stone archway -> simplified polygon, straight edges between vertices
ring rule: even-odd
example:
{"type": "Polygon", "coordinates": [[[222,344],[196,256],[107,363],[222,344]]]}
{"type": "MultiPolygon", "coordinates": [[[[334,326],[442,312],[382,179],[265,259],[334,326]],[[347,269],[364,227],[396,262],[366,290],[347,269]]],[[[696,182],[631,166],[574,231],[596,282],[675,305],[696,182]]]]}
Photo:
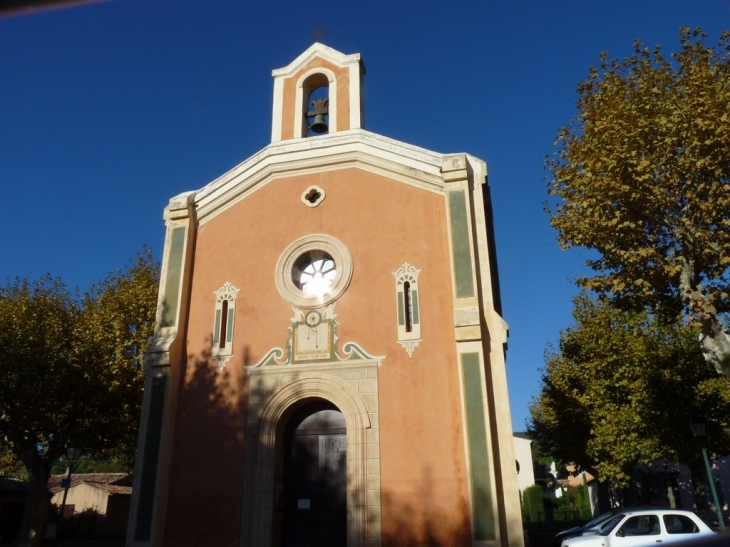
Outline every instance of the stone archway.
{"type": "Polygon", "coordinates": [[[276,492],[275,480],[277,456],[277,439],[282,433],[283,426],[293,409],[311,399],[324,399],[337,407],[345,418],[347,432],[347,547],[363,547],[380,542],[380,522],[370,522],[369,514],[380,515],[379,448],[379,433],[372,426],[371,416],[377,421],[377,393],[362,394],[352,383],[344,380],[342,375],[374,379],[377,387],[377,363],[360,363],[357,367],[340,365],[329,374],[300,369],[295,377],[291,366],[273,367],[251,370],[251,386],[246,451],[243,518],[242,523],[242,543],[258,547],[271,547],[272,525],[276,492]],[[290,374],[282,378],[284,370],[290,374]]]}

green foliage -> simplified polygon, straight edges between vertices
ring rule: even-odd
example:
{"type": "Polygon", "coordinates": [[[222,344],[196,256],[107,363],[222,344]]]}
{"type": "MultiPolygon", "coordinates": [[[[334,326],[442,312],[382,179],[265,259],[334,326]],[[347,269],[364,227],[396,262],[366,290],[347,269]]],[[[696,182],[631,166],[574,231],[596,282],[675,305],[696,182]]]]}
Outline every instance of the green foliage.
{"type": "Polygon", "coordinates": [[[555,520],[578,520],[586,522],[592,519],[590,504],[587,485],[583,484],[579,486],[572,486],[562,487],[562,495],[554,500],[556,505],[555,520]]]}
{"type": "MultiPolygon", "coordinates": [[[[131,471],[124,461],[108,460],[99,460],[86,457],[82,457],[74,463],[73,471],[74,475],[88,473],[126,473],[131,471]]],[[[51,475],[58,475],[65,474],[66,470],[70,466],[70,462],[64,456],[54,462],[51,468],[51,475]]]]}
{"type": "Polygon", "coordinates": [[[88,389],[87,377],[80,363],[73,359],[73,327],[80,313],[80,306],[60,280],[46,276],[35,282],[17,279],[0,288],[0,375],[3,379],[0,386],[0,442],[28,466],[34,457],[49,455],[53,460],[61,455],[70,435],[69,431],[81,419],[80,415],[85,409],[82,397],[88,389]]]}
{"type": "Polygon", "coordinates": [[[17,279],[0,288],[0,378],[4,378],[0,385],[0,445],[22,463],[27,472],[30,486],[26,502],[26,510],[21,525],[21,543],[35,545],[40,543],[47,512],[46,485],[49,474],[50,463],[61,455],[72,431],[78,430],[80,422],[85,420],[84,412],[95,412],[93,401],[85,400],[91,388],[88,376],[81,363],[73,359],[73,327],[80,313],[80,306],[60,280],[47,276],[37,281],[17,279]]]}
{"type": "Polygon", "coordinates": [[[0,445],[0,475],[3,475],[22,480],[28,480],[28,475],[22,462],[14,453],[5,446],[0,445]]]}
{"type": "Polygon", "coordinates": [[[591,510],[589,494],[587,485],[584,484],[576,488],[576,505],[579,515],[580,520],[587,522],[593,518],[591,510]]]}
{"type": "Polygon", "coordinates": [[[153,259],[151,250],[145,249],[127,268],[108,275],[102,283],[92,288],[83,298],[83,309],[75,326],[76,338],[75,357],[93,371],[99,384],[104,386],[104,397],[98,413],[107,418],[103,427],[94,427],[93,438],[81,444],[99,461],[112,459],[129,471],[133,470],[144,383],[143,356],[154,330],[160,269],[153,259]]]}
{"type": "Polygon", "coordinates": [[[575,519],[576,510],[570,505],[566,503],[561,503],[558,501],[563,499],[561,498],[557,498],[558,503],[556,504],[556,508],[554,514],[554,520],[559,522],[563,522],[570,521],[575,519]]]}
{"type": "Polygon", "coordinates": [[[563,522],[570,522],[579,518],[586,521],[590,520],[590,506],[588,501],[587,486],[583,485],[579,487],[570,487],[559,497],[545,494],[541,485],[537,484],[525,489],[522,493],[522,500],[521,511],[524,522],[558,521],[563,522]],[[587,514],[588,518],[583,517],[587,514]]]}
{"type": "Polygon", "coordinates": [[[533,485],[526,488],[522,493],[522,503],[521,507],[523,520],[530,522],[538,522],[540,519],[540,515],[544,510],[544,504],[543,500],[544,496],[542,487],[538,485],[533,485]]]}
{"type": "Polygon", "coordinates": [[[650,462],[662,458],[687,462],[697,457],[700,449],[688,430],[692,415],[703,416],[708,422],[708,447],[725,454],[730,448],[730,380],[718,376],[704,360],[696,344],[697,330],[688,326],[665,324],[646,312],[625,311],[581,293],[575,300],[575,324],[560,335],[559,351],[547,351],[540,392],[531,405],[530,433],[546,451],[565,461],[574,461],[601,480],[612,479],[620,486],[627,485],[635,464],[640,461],[650,462]]]}
{"type": "Polygon", "coordinates": [[[16,279],[0,287],[0,388],[0,447],[7,453],[2,466],[20,461],[27,472],[30,486],[26,515],[21,526],[21,536],[24,543],[38,545],[47,509],[45,489],[52,463],[64,454],[66,445],[71,441],[83,447],[86,454],[103,461],[111,460],[131,471],[141,406],[143,378],[142,358],[149,338],[153,333],[159,270],[148,248],[128,268],[111,275],[81,298],[70,292],[60,280],[47,276],[35,281],[16,279]]]}
{"type": "Polygon", "coordinates": [[[555,469],[555,478],[560,479],[565,479],[569,476],[565,465],[562,461],[558,460],[551,456],[542,456],[537,459],[537,462],[541,465],[547,466],[549,469],[554,463],[555,469]]]}
{"type": "Polygon", "coordinates": [[[547,158],[545,168],[552,174],[547,193],[556,200],[546,206],[563,248],[584,247],[597,251],[597,258],[587,261],[596,274],[579,280],[581,285],[635,308],[649,307],[668,318],[689,317],[701,327],[701,346],[706,359],[719,371],[730,376],[730,340],[720,317],[730,310],[730,142],[730,32],[725,32],[715,47],[705,44],[707,37],[699,28],[694,31],[680,29],[680,51],[666,58],[658,46],[651,51],[636,41],[634,55],[621,61],[610,60],[604,51],[599,67],[590,69],[588,79],[578,86],[577,117],[558,134],[556,154],[547,158]]]}

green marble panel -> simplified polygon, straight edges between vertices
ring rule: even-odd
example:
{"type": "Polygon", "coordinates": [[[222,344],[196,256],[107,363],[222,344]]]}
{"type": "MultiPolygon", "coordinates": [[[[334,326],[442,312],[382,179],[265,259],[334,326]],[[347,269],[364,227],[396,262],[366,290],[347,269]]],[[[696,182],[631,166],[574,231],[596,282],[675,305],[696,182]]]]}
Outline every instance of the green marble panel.
{"type": "Polygon", "coordinates": [[[179,292],[182,273],[182,265],[183,259],[186,227],[177,227],[172,230],[172,233],[165,288],[161,326],[166,327],[175,326],[176,322],[179,302],[179,292]]]}
{"type": "Polygon", "coordinates": [[[158,465],[167,388],[167,375],[152,378],[150,400],[147,409],[148,416],[142,465],[139,496],[137,507],[134,534],[134,541],[149,541],[151,537],[158,465]]]}
{"type": "Polygon", "coordinates": [[[220,341],[220,336],[221,320],[222,310],[218,309],[215,313],[214,337],[213,341],[214,347],[218,345],[220,341]]]}
{"type": "Polygon", "coordinates": [[[398,310],[398,322],[399,326],[403,326],[405,323],[404,299],[404,292],[399,290],[397,294],[398,310]]]}
{"type": "Polygon", "coordinates": [[[413,320],[413,324],[420,324],[419,309],[418,291],[413,289],[412,294],[412,300],[413,320]]]}
{"type": "Polygon", "coordinates": [[[465,398],[472,492],[473,520],[476,540],[495,540],[495,522],[491,490],[490,460],[487,442],[484,403],[482,392],[482,377],[480,373],[480,362],[478,353],[466,353],[461,355],[462,367],[462,376],[465,398]]]}
{"type": "Polygon", "coordinates": [[[473,297],[475,293],[474,287],[472,258],[469,239],[469,229],[466,198],[465,192],[462,190],[449,192],[449,205],[451,221],[451,232],[453,252],[453,264],[455,273],[457,298],[473,297]]]}
{"type": "Polygon", "coordinates": [[[233,327],[234,310],[229,308],[228,313],[226,339],[226,343],[230,343],[232,341],[233,327]]]}

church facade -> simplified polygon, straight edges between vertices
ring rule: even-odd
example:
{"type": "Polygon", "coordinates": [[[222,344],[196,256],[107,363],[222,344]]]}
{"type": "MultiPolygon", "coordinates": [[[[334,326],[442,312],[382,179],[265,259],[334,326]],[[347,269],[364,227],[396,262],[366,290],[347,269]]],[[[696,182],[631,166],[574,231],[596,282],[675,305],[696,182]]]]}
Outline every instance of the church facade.
{"type": "Polygon", "coordinates": [[[127,540],[127,546],[242,546],[263,547],[328,546],[369,547],[410,545],[519,546],[523,540],[505,368],[507,325],[502,319],[486,163],[467,154],[438,154],[364,130],[363,78],[366,71],[359,55],[345,55],[317,42],[284,68],[273,71],[274,82],[271,144],[200,190],[172,197],[164,212],[166,231],[156,332],[146,360],[147,379],[127,540]]]}

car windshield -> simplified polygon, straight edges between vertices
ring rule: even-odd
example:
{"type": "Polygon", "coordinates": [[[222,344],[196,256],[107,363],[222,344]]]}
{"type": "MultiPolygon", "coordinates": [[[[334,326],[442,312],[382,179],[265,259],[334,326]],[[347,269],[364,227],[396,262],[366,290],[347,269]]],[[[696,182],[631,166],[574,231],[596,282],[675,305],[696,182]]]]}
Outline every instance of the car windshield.
{"type": "Polygon", "coordinates": [[[598,527],[609,520],[616,516],[616,512],[611,511],[601,515],[590,521],[582,527],[586,529],[598,527]]]}
{"type": "Polygon", "coordinates": [[[613,518],[609,520],[599,527],[599,534],[603,536],[610,534],[613,529],[622,521],[625,516],[624,514],[617,514],[613,518]]]}

